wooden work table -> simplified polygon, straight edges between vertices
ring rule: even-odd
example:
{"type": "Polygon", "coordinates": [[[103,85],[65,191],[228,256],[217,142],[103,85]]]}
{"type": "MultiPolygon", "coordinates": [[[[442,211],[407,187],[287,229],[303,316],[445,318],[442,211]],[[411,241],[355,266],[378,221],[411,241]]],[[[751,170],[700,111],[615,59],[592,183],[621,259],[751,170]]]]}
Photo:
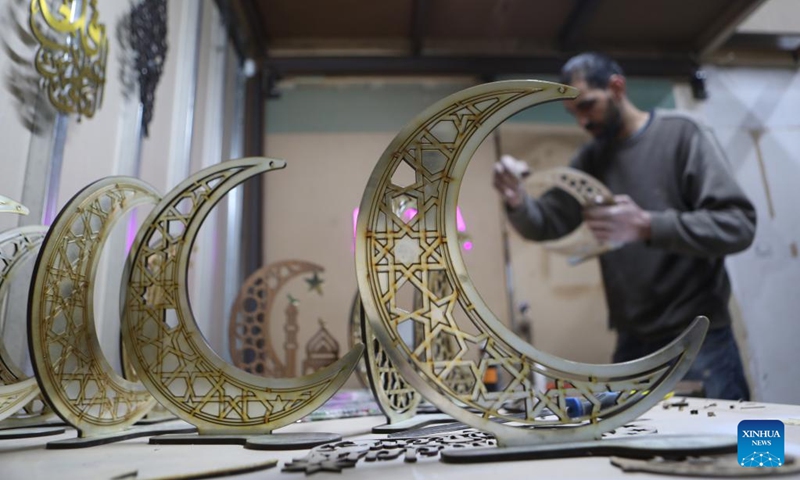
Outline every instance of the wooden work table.
{"type": "MultiPolygon", "coordinates": [[[[47,450],[44,445],[50,441],[74,437],[76,432],[70,429],[58,436],[0,441],[0,478],[4,480],[61,479],[168,478],[224,468],[254,464],[273,458],[279,461],[274,468],[226,478],[247,479],[307,479],[305,473],[282,473],[281,469],[285,462],[304,456],[307,451],[261,451],[247,450],[239,446],[221,445],[212,446],[152,445],[144,438],[90,448],[67,450],[47,450]]],[[[607,457],[595,457],[457,465],[441,463],[437,457],[421,458],[416,463],[405,463],[402,456],[393,460],[370,462],[360,461],[356,467],[345,469],[341,473],[319,472],[307,477],[318,479],[341,478],[371,480],[411,479],[422,480],[456,479],[460,480],[521,479],[533,478],[552,479],[657,478],[666,479],[670,477],[643,473],[626,473],[611,464],[607,457]]],[[[657,430],[659,434],[723,434],[736,438],[738,421],[748,419],[778,419],[785,423],[786,456],[800,457],[800,406],[759,403],[744,403],[692,398],[686,400],[689,406],[664,408],[663,401],[635,422],[639,426],[657,430]]],[[[347,440],[385,437],[369,433],[372,427],[383,423],[383,417],[361,417],[357,418],[299,423],[279,430],[283,432],[307,432],[324,431],[340,433],[347,440]]],[[[671,404],[683,399],[673,398],[664,402],[671,404]]],[[[799,474],[779,478],[800,478],[799,474]]]]}

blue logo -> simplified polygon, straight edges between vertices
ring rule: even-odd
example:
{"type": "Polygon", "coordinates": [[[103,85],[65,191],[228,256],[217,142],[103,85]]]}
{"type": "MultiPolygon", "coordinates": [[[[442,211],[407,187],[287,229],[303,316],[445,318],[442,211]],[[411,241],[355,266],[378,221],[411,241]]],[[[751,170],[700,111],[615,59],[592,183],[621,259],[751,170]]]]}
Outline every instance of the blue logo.
{"type": "Polygon", "coordinates": [[[781,467],[784,463],[784,423],[778,420],[742,420],[738,426],[738,457],[739,465],[743,467],[781,467]]]}

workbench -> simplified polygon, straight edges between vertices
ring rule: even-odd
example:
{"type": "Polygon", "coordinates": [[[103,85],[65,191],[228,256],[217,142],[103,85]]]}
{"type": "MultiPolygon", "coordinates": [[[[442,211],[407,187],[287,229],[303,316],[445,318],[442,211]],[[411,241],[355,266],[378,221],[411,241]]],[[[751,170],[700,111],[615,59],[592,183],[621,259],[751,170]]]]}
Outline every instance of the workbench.
{"type": "MultiPolygon", "coordinates": [[[[305,455],[308,451],[255,451],[232,445],[150,445],[147,437],[88,448],[68,450],[45,449],[46,442],[74,437],[77,432],[68,428],[66,433],[56,436],[0,441],[0,478],[4,480],[52,478],[64,479],[167,478],[226,468],[255,464],[271,459],[278,459],[277,467],[227,478],[246,479],[307,479],[306,473],[281,472],[284,464],[305,455]]],[[[597,456],[576,458],[470,464],[447,464],[439,461],[438,457],[423,457],[412,463],[405,462],[402,455],[392,460],[366,462],[362,460],[353,468],[344,469],[341,473],[323,471],[307,476],[315,479],[342,478],[357,480],[391,480],[395,479],[436,480],[450,478],[462,480],[513,479],[541,478],[578,479],[630,478],[634,480],[669,477],[646,473],[626,473],[611,464],[609,458],[597,456]]],[[[748,419],[778,419],[785,423],[785,455],[800,457],[800,406],[749,402],[736,402],[690,398],[684,400],[674,397],[662,402],[633,423],[654,434],[723,434],[736,438],[738,422],[748,419]]],[[[297,423],[279,430],[283,432],[337,432],[348,440],[386,437],[370,433],[373,426],[384,423],[384,417],[371,416],[354,418],[297,423]]],[[[800,478],[799,474],[780,478],[800,478]]]]}

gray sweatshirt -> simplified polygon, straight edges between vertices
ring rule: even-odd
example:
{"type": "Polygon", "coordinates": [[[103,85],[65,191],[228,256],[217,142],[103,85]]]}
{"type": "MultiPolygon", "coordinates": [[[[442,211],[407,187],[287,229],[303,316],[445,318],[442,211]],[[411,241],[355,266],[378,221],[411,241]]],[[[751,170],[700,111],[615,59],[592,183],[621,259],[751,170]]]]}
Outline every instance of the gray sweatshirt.
{"type": "MultiPolygon", "coordinates": [[[[722,151],[711,131],[686,115],[656,110],[643,130],[623,141],[611,142],[590,142],[579,151],[571,165],[599,179],[615,194],[627,194],[635,203],[652,214],[651,239],[647,242],[632,243],[601,256],[600,261],[609,313],[609,326],[624,332],[652,340],[677,336],[698,314],[709,317],[712,329],[731,324],[728,308],[730,285],[723,261],[725,255],[745,250],[753,241],[756,219],[754,208],[736,182],[722,151]]],[[[553,189],[537,199],[528,198],[518,209],[508,211],[509,220],[520,234],[531,240],[546,240],[562,237],[582,223],[582,213],[578,202],[561,190],[553,189]]]]}

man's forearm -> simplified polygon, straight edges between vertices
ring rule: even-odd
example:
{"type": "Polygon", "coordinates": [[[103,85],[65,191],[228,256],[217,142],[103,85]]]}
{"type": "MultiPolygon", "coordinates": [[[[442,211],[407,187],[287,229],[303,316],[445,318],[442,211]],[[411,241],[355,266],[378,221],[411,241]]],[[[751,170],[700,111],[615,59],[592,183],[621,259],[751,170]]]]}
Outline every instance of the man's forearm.
{"type": "Polygon", "coordinates": [[[689,212],[680,212],[673,210],[658,212],[651,212],[651,233],[648,244],[654,247],[685,254],[707,257],[717,257],[742,251],[752,243],[755,232],[755,211],[732,208],[724,210],[701,210],[689,212]]]}

